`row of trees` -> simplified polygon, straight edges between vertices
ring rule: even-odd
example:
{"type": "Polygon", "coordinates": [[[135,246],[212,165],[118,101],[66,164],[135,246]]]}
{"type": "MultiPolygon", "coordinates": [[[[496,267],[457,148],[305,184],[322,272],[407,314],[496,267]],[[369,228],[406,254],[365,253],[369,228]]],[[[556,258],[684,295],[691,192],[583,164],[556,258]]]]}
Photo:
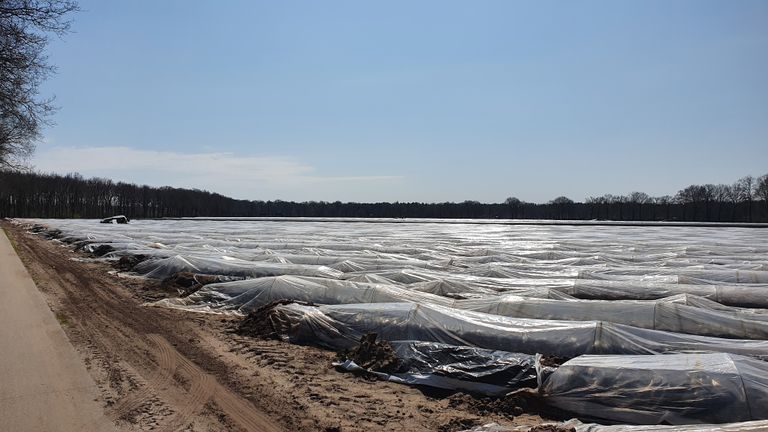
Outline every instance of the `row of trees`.
{"type": "Polygon", "coordinates": [[[743,177],[732,184],[717,184],[691,185],[681,190],[674,196],[652,197],[642,192],[633,192],[624,196],[605,195],[601,197],[590,197],[584,202],[590,206],[591,218],[600,218],[622,220],[672,220],[695,221],[765,221],[768,213],[768,174],[757,178],[750,176],[743,177]],[[762,202],[762,207],[753,205],[758,201],[762,202]]]}
{"type": "Polygon", "coordinates": [[[576,202],[566,197],[558,197],[545,204],[527,203],[515,198],[508,198],[505,202],[488,204],[475,201],[436,203],[348,203],[315,201],[303,202],[238,200],[206,191],[164,187],[149,187],[97,178],[86,179],[76,174],[62,175],[0,170],[0,217],[83,218],[100,218],[121,213],[131,218],[190,217],[366,217],[397,218],[464,218],[569,219],[581,220],[598,219],[626,221],[708,221],[731,222],[768,222],[768,174],[758,178],[747,176],[730,185],[692,185],[679,191],[675,196],[651,197],[641,191],[622,196],[607,195],[587,198],[584,202],[576,202]]]}

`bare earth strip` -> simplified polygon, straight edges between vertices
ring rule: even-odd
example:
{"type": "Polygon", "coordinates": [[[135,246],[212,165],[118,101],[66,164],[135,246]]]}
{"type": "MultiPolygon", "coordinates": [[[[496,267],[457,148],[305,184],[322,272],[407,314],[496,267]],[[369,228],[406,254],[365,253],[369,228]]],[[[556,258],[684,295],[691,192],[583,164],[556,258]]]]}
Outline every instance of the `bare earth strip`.
{"type": "Polygon", "coordinates": [[[84,257],[67,246],[48,241],[10,224],[3,224],[28,270],[52,310],[63,324],[64,330],[96,383],[106,416],[122,431],[325,431],[362,431],[459,430],[459,425],[487,423],[493,421],[509,425],[533,425],[541,423],[541,417],[524,414],[513,419],[493,414],[481,414],[454,408],[449,400],[429,397],[410,387],[362,378],[338,372],[330,366],[336,355],[328,351],[271,340],[259,340],[235,335],[230,330],[239,320],[229,317],[190,313],[142,305],[145,301],[162,294],[157,284],[108,274],[110,267],[102,263],[76,261],[71,259],[84,257]]]}
{"type": "Polygon", "coordinates": [[[112,422],[107,419],[97,401],[99,393],[95,383],[18,257],[4,232],[0,228],[0,421],[5,431],[105,431],[114,429],[112,422]]]}

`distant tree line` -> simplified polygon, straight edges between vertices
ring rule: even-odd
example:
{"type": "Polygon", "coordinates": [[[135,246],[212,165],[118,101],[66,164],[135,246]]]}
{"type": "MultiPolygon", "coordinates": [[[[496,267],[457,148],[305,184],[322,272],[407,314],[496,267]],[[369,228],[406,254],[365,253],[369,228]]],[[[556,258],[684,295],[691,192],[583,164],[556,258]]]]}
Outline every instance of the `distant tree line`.
{"type": "Polygon", "coordinates": [[[412,218],[549,219],[640,221],[768,222],[768,174],[757,178],[746,176],[730,185],[721,184],[691,185],[670,196],[653,197],[641,192],[633,192],[627,195],[608,195],[587,198],[584,202],[576,202],[562,195],[546,203],[528,203],[515,198],[508,198],[502,203],[481,203],[477,201],[434,203],[401,202],[387,203],[351,203],[314,201],[304,202],[239,200],[203,190],[144,186],[96,178],[87,179],[77,174],[62,175],[0,170],[0,217],[81,218],[99,218],[120,214],[134,218],[191,217],[350,217],[412,218]]]}

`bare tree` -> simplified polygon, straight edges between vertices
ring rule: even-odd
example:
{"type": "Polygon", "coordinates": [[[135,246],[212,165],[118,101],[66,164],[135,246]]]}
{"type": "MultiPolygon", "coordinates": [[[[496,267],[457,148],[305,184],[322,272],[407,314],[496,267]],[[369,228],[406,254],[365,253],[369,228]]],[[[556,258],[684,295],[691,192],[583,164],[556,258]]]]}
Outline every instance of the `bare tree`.
{"type": "Polygon", "coordinates": [[[39,99],[39,85],[55,70],[48,63],[44,51],[49,39],[49,34],[62,35],[69,30],[70,23],[65,16],[78,8],[75,2],[67,0],[0,0],[0,168],[19,168],[23,166],[23,161],[34,152],[35,141],[39,139],[42,128],[53,111],[52,99],[39,99]]]}
{"type": "Polygon", "coordinates": [[[642,192],[631,192],[627,197],[629,202],[632,203],[640,204],[644,204],[648,202],[650,198],[646,193],[642,192]]]}
{"type": "Polygon", "coordinates": [[[753,176],[749,175],[741,178],[735,182],[733,186],[734,192],[739,202],[746,202],[748,205],[747,210],[748,216],[747,214],[748,221],[752,222],[752,203],[754,195],[755,180],[753,176]]]}
{"type": "Polygon", "coordinates": [[[732,193],[732,189],[730,185],[722,184],[718,184],[713,187],[712,194],[714,201],[717,202],[717,219],[719,222],[722,218],[722,209],[725,203],[729,202],[731,198],[732,193]]]}
{"type": "Polygon", "coordinates": [[[557,218],[562,219],[566,218],[568,214],[568,208],[574,204],[574,201],[567,197],[563,196],[559,196],[548,203],[551,205],[555,205],[557,212],[557,218]]]}
{"type": "Polygon", "coordinates": [[[725,202],[729,200],[732,193],[732,189],[730,185],[723,184],[719,184],[714,186],[713,193],[714,200],[718,202],[725,202]]]}
{"type": "Polygon", "coordinates": [[[669,195],[665,195],[653,198],[652,197],[652,201],[659,206],[663,206],[664,210],[664,220],[670,220],[670,214],[671,206],[674,202],[674,198],[669,195]]]}
{"type": "Polygon", "coordinates": [[[630,204],[631,211],[632,211],[631,215],[632,219],[638,220],[642,219],[642,205],[650,201],[650,196],[643,192],[634,191],[626,196],[626,202],[630,204]]]}
{"type": "Polygon", "coordinates": [[[766,209],[766,215],[768,215],[768,174],[765,174],[757,179],[755,189],[755,196],[763,201],[766,209]]]}
{"type": "Polygon", "coordinates": [[[705,187],[700,185],[691,185],[679,191],[678,192],[675,199],[678,203],[682,205],[683,213],[683,219],[686,219],[686,208],[691,207],[693,211],[691,218],[691,220],[696,220],[698,204],[704,201],[707,194],[707,191],[705,187]]]}
{"type": "Polygon", "coordinates": [[[550,201],[550,204],[554,204],[565,205],[572,204],[575,202],[574,201],[567,197],[563,196],[560,196],[550,201]]]}

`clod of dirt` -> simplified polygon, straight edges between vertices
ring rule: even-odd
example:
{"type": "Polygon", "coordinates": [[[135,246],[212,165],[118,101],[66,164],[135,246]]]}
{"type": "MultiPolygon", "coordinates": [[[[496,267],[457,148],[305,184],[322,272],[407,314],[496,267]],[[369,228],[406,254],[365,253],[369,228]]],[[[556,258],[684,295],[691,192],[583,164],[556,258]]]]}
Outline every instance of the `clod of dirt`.
{"type": "Polygon", "coordinates": [[[25,226],[25,229],[32,233],[39,234],[46,238],[51,240],[58,239],[63,236],[61,230],[57,229],[50,229],[43,225],[35,224],[31,226],[25,226]]]}
{"type": "Polygon", "coordinates": [[[234,331],[238,335],[262,339],[280,339],[280,334],[275,328],[272,321],[272,311],[276,306],[295,303],[313,306],[312,303],[287,300],[278,300],[255,310],[249,313],[240,323],[234,331]]]}
{"type": "Polygon", "coordinates": [[[198,274],[190,272],[178,272],[162,281],[161,285],[161,289],[168,291],[175,291],[179,293],[181,297],[185,297],[195,292],[204,286],[210,284],[224,281],[224,279],[219,276],[214,275],[198,274]]]}
{"type": "Polygon", "coordinates": [[[521,390],[499,398],[487,397],[474,397],[470,395],[459,393],[449,397],[448,406],[452,408],[459,408],[480,416],[485,416],[491,414],[498,414],[506,417],[510,419],[525,413],[530,414],[537,414],[544,417],[557,420],[571,418],[568,414],[547,406],[538,398],[535,392],[525,390],[521,390]]]}
{"type": "Polygon", "coordinates": [[[395,372],[401,364],[393,348],[388,342],[384,341],[376,342],[378,334],[374,333],[369,333],[361,337],[359,345],[345,353],[346,358],[351,360],[361,367],[366,369],[388,373],[395,372]]]}
{"type": "Polygon", "coordinates": [[[446,423],[441,425],[437,427],[438,432],[452,432],[461,431],[472,428],[479,425],[480,421],[475,418],[454,418],[446,423]]]}
{"type": "Polygon", "coordinates": [[[557,368],[564,363],[570,359],[564,357],[546,356],[541,356],[540,361],[540,365],[548,367],[553,367],[557,368]]]}
{"type": "Polygon", "coordinates": [[[106,244],[102,244],[97,247],[93,250],[92,254],[98,257],[104,256],[108,253],[113,252],[115,249],[111,246],[106,244]]]}
{"type": "Polygon", "coordinates": [[[136,265],[146,260],[148,257],[144,255],[139,254],[137,255],[130,255],[121,257],[118,261],[116,261],[113,265],[117,270],[122,271],[129,271],[133,269],[136,265]]]}

